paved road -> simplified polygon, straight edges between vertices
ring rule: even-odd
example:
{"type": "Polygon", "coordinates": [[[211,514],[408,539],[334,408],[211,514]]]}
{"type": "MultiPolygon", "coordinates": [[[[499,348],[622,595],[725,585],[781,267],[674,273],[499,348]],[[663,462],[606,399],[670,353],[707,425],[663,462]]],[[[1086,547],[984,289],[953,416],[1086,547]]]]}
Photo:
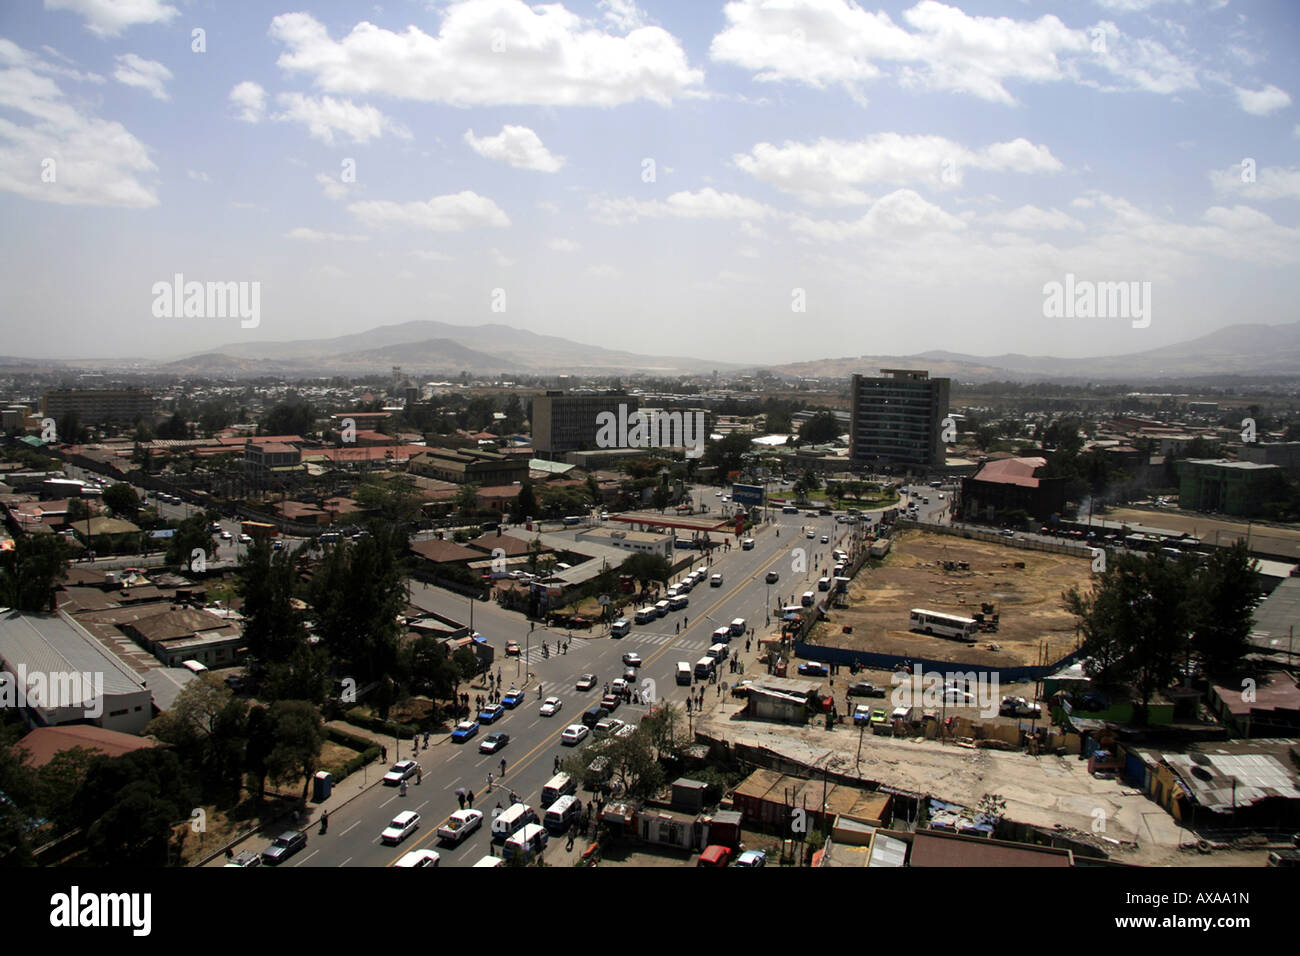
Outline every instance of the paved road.
{"type": "MultiPolygon", "coordinates": [[[[395,787],[373,787],[331,815],[330,832],[322,838],[313,829],[308,847],[285,865],[290,866],[388,866],[414,848],[434,848],[442,855],[441,866],[470,866],[488,853],[488,824],[458,847],[443,847],[433,831],[458,805],[455,792],[460,786],[475,791],[475,805],[489,817],[498,800],[508,806],[508,797],[500,788],[486,793],[487,772],[499,773],[501,756],[508,760],[503,784],[540,812],[539,799],[542,786],[552,775],[555,755],[569,755],[559,740],[561,731],[600,699],[604,684],[623,674],[622,654],[635,650],[643,659],[638,687],[679,705],[685,701],[688,688],[675,685],[676,661],[697,661],[711,643],[711,631],[740,616],[761,634],[765,633],[765,601],[775,605],[816,586],[837,543],[848,538],[854,526],[835,524],[833,518],[777,514],[775,526],[756,535],[756,548],[745,552],[734,541],[730,553],[716,554],[711,570],[724,574],[722,587],[698,586],[690,593],[690,606],[649,624],[637,626],[621,640],[575,632],[568,653],[541,658],[538,642],[554,643],[561,633],[538,628],[530,632],[523,618],[492,603],[474,602],[474,625],[498,650],[497,664],[508,686],[512,680],[527,691],[526,701],[466,744],[452,744],[445,737],[417,755],[423,769],[423,781],[402,798],[395,787]],[[421,828],[398,847],[381,846],[378,834],[397,812],[410,808],[422,814],[421,828]],[[494,729],[511,734],[511,743],[498,755],[479,754],[477,744],[494,729]],[[561,697],[564,710],[551,719],[539,715],[538,681],[543,695],[561,697]],[[500,656],[509,638],[527,644],[527,659],[518,661],[500,656]],[[583,673],[596,673],[599,682],[592,692],[578,692],[574,685],[583,673]],[[807,571],[795,571],[795,547],[806,550],[807,571]],[[777,570],[781,581],[769,587],[764,581],[767,570],[777,570]],[[814,529],[812,540],[800,532],[801,525],[814,529]]],[[[416,605],[466,620],[468,599],[413,582],[411,599],[416,605]]],[[[614,715],[627,722],[639,722],[647,707],[622,704],[614,715]]],[[[410,743],[389,746],[389,761],[410,756],[410,743]]],[[[249,848],[260,852],[266,841],[256,841],[249,848]]],[[[341,787],[357,787],[359,782],[349,778],[341,787]]],[[[591,795],[580,791],[584,804],[591,795]]]]}

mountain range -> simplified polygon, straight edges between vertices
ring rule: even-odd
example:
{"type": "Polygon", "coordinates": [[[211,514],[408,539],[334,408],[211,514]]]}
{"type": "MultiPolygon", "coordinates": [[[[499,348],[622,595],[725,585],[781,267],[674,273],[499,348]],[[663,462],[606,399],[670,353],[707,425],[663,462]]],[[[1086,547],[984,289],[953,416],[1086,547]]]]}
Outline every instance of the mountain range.
{"type": "Polygon", "coordinates": [[[980,356],[936,350],[906,356],[884,355],[831,358],[767,366],[745,366],[730,362],[675,356],[650,356],[592,345],[499,324],[464,326],[426,320],[383,326],[339,337],[270,342],[239,342],[168,361],[79,361],[57,362],[29,359],[0,359],[0,367],[29,369],[33,366],[100,367],[190,375],[253,377],[374,374],[401,366],[417,377],[433,373],[509,374],[514,373],[591,375],[612,374],[706,374],[714,370],[733,373],[765,369],[778,375],[821,379],[845,378],[854,373],[876,374],[879,368],[910,367],[927,369],[932,376],[977,383],[990,381],[1123,382],[1249,378],[1300,379],[1300,322],[1275,325],[1256,323],[1232,325],[1189,341],[1124,355],[1078,358],[1010,354],[980,356]]]}

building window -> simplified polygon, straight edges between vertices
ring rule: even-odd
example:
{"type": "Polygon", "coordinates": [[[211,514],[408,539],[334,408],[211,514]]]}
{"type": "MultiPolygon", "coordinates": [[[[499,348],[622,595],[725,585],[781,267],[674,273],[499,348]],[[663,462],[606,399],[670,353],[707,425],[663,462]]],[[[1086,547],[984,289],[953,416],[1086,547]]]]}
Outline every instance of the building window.
{"type": "Polygon", "coordinates": [[[112,717],[116,717],[125,715],[129,712],[126,708],[121,710],[109,712],[108,716],[112,717]]]}

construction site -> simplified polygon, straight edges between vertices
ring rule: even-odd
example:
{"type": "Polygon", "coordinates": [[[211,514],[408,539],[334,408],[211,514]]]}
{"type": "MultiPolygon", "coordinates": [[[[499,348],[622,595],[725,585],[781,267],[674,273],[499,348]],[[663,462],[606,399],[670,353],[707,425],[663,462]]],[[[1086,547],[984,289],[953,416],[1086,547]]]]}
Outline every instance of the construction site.
{"type": "Polygon", "coordinates": [[[1077,648],[1076,618],[1065,609],[1061,594],[1076,584],[1086,591],[1092,578],[1090,562],[1069,555],[1012,548],[997,542],[969,540],[956,536],[909,529],[894,536],[889,552],[879,562],[868,562],[849,585],[847,594],[810,633],[809,643],[911,658],[993,667],[1035,666],[1059,660],[1077,648]],[[923,609],[976,620],[975,634],[963,640],[928,634],[911,629],[911,610],[923,609]]]}

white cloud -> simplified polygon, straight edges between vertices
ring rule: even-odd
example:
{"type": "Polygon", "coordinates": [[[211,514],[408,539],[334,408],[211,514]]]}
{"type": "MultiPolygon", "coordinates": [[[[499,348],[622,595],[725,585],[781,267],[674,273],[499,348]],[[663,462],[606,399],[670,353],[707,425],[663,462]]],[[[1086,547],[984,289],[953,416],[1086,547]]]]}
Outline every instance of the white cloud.
{"type": "Polygon", "coordinates": [[[550,213],[558,213],[560,208],[558,204],[550,200],[538,200],[536,203],[537,208],[550,213]]]}
{"type": "Polygon", "coordinates": [[[491,227],[502,228],[511,225],[508,217],[492,200],[470,191],[464,191],[454,194],[436,196],[425,202],[364,201],[351,204],[346,208],[366,225],[377,226],[396,224],[437,231],[458,231],[475,227],[491,227]]]}
{"type": "Polygon", "coordinates": [[[580,247],[578,243],[571,240],[560,238],[555,238],[547,241],[547,247],[556,252],[569,253],[577,251],[580,247]]]}
{"type": "Polygon", "coordinates": [[[163,85],[172,79],[172,73],[165,65],[156,61],[146,60],[133,53],[116,56],[116,68],[113,75],[116,80],[126,85],[144,89],[157,99],[166,101],[170,98],[163,85]]]}
{"type": "Polygon", "coordinates": [[[333,145],[335,132],[342,133],[357,143],[364,143],[388,132],[400,138],[410,138],[411,133],[373,106],[355,104],[349,100],[341,100],[326,96],[314,98],[296,92],[280,94],[276,100],[284,109],[271,118],[278,120],[299,123],[305,126],[312,137],[329,145],[333,145]]]}
{"type": "Polygon", "coordinates": [[[622,276],[622,271],[616,267],[608,264],[598,264],[587,267],[586,273],[597,278],[616,278],[622,276]]]}
{"type": "Polygon", "coordinates": [[[595,201],[591,204],[596,220],[611,224],[636,221],[640,218],[669,218],[737,220],[762,219],[774,215],[775,210],[755,200],[730,193],[723,193],[709,187],[693,192],[685,191],[672,194],[665,200],[642,201],[629,198],[595,201]]]}
{"type": "Polygon", "coordinates": [[[494,248],[490,250],[490,254],[497,265],[501,267],[508,267],[514,265],[516,261],[515,259],[507,256],[498,249],[494,248]]]}
{"type": "Polygon", "coordinates": [[[1300,167],[1259,166],[1254,169],[1254,181],[1243,181],[1243,166],[1237,164],[1225,169],[1212,171],[1209,176],[1216,191],[1221,194],[1235,194],[1244,198],[1263,201],[1282,199],[1300,199],[1300,167]]]}
{"type": "Polygon", "coordinates": [[[118,36],[123,30],[138,24],[167,23],[180,13],[176,8],[159,0],[44,0],[44,9],[55,11],[71,11],[82,16],[88,30],[100,37],[118,36]]]}
{"type": "Polygon", "coordinates": [[[229,101],[239,110],[237,119],[250,123],[258,123],[264,116],[267,96],[265,90],[258,84],[252,81],[244,81],[233,87],[228,97],[229,101]]]}
{"type": "Polygon", "coordinates": [[[794,81],[818,88],[839,84],[861,102],[863,85],[889,76],[903,88],[963,93],[991,102],[1015,104],[1007,82],[1038,83],[1078,80],[1081,63],[1092,62],[1140,89],[1163,92],[1196,87],[1195,71],[1153,40],[1119,41],[1118,31],[1108,34],[1108,54],[1095,55],[1088,30],[1069,28],[1055,16],[1045,15],[1031,21],[1000,17],[970,16],[958,8],[931,0],[922,0],[901,14],[906,26],[894,22],[886,12],[869,12],[851,0],[802,0],[781,4],[758,0],[733,0],[723,9],[728,25],[714,37],[709,52],[712,60],[752,70],[758,82],[794,81]]]}
{"type": "Polygon", "coordinates": [[[114,206],[140,208],[156,206],[159,201],[154,191],[137,177],[157,171],[144,144],[119,123],[96,118],[67,103],[57,83],[22,67],[0,70],[0,108],[25,114],[19,122],[0,116],[0,189],[34,200],[73,205],[114,206]]]}
{"type": "MultiPolygon", "coordinates": [[[[53,63],[43,59],[31,51],[26,50],[11,41],[0,36],[0,65],[24,67],[34,72],[99,84],[107,82],[103,76],[93,73],[83,73],[70,67],[53,63]]],[[[52,47],[46,45],[41,48],[49,54],[67,63],[74,62],[52,47]]]]}
{"type": "Polygon", "coordinates": [[[346,37],[334,41],[323,24],[307,13],[282,14],[273,19],[269,33],[287,48],[276,62],[285,71],[309,76],[318,88],[334,93],[383,94],[402,99],[458,105],[580,105],[613,106],[640,100],[668,104],[702,85],[704,72],[690,67],[679,41],[660,27],[640,27],[621,37],[595,29],[558,3],[532,7],[520,0],[471,0],[448,5],[436,37],[413,26],[398,34],[366,22],[358,23],[346,37]]]}
{"type": "Polygon", "coordinates": [[[911,189],[899,189],[886,195],[874,203],[862,217],[853,221],[814,220],[804,217],[796,217],[791,224],[792,231],[801,236],[820,241],[839,241],[861,238],[889,240],[900,239],[913,239],[934,233],[955,233],[967,229],[966,224],[925,199],[911,189]]]}
{"type": "Polygon", "coordinates": [[[309,241],[366,241],[368,237],[357,234],[344,234],[333,232],[324,232],[305,227],[297,227],[284,234],[286,238],[309,241]]]}
{"type": "Polygon", "coordinates": [[[338,200],[346,196],[349,191],[349,185],[344,183],[324,172],[316,174],[315,181],[321,185],[324,195],[331,200],[338,200]]]}
{"type": "Polygon", "coordinates": [[[205,172],[191,169],[187,171],[187,177],[192,180],[198,182],[207,183],[211,183],[211,177],[205,172]]]}
{"type": "Polygon", "coordinates": [[[603,12],[603,18],[621,32],[626,33],[645,25],[646,19],[644,12],[638,8],[633,0],[599,0],[597,5],[603,12]]]}
{"type": "Polygon", "coordinates": [[[529,127],[506,125],[497,136],[489,137],[476,137],[471,129],[464,134],[464,141],[479,155],[489,159],[505,162],[517,168],[550,173],[557,172],[564,164],[564,157],[558,157],[549,152],[535,132],[529,127]]]}
{"type": "Polygon", "coordinates": [[[875,184],[902,186],[924,184],[938,189],[957,188],[965,168],[1024,173],[1056,172],[1064,168],[1047,147],[1019,139],[973,150],[940,136],[910,135],[879,133],[861,141],[851,142],[823,138],[809,144],[787,141],[780,147],[766,142],[755,145],[749,153],[733,156],[733,163],[756,178],[816,205],[869,203],[871,197],[856,186],[875,184]]]}
{"type": "Polygon", "coordinates": [[[1234,88],[1240,107],[1245,111],[1253,115],[1263,116],[1290,105],[1291,97],[1288,93],[1274,85],[1270,84],[1260,90],[1254,91],[1239,87],[1234,88]]]}
{"type": "Polygon", "coordinates": [[[1028,204],[1007,212],[989,214],[983,217],[984,222],[1019,231],[1070,230],[1082,231],[1086,228],[1082,222],[1055,208],[1047,210],[1028,204]]]}
{"type": "Polygon", "coordinates": [[[453,257],[447,255],[441,252],[430,250],[412,250],[410,254],[425,261],[446,262],[450,262],[455,261],[453,257]]]}

